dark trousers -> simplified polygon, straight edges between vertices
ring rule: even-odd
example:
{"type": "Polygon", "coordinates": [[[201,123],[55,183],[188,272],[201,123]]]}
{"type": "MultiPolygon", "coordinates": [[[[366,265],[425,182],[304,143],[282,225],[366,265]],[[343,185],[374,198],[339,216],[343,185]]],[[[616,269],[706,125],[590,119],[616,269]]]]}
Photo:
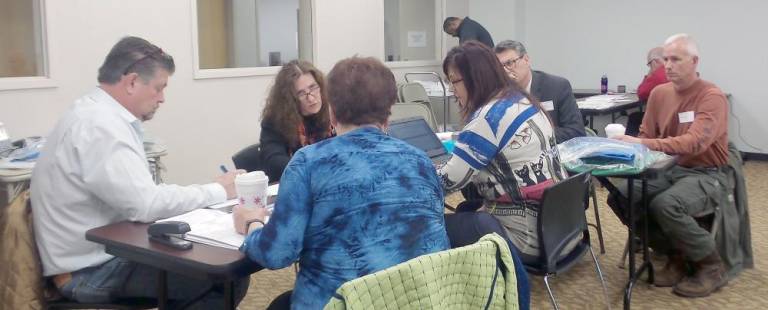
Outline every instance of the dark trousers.
{"type": "Polygon", "coordinates": [[[506,240],[514,261],[516,277],[518,286],[518,295],[520,299],[520,309],[529,309],[530,301],[530,290],[527,273],[524,266],[527,260],[531,263],[536,261],[536,258],[525,255],[527,257],[521,257],[520,253],[517,249],[507,237],[506,230],[495,217],[486,212],[475,212],[482,205],[482,201],[475,200],[462,202],[457,208],[456,214],[445,214],[445,221],[447,234],[452,248],[466,246],[474,243],[487,234],[496,233],[506,240]]]}
{"type": "MultiPolygon", "coordinates": [[[[120,299],[137,298],[157,298],[159,269],[135,263],[122,258],[116,257],[99,266],[89,267],[73,272],[72,279],[60,289],[61,294],[71,300],[85,303],[109,303],[120,299]]],[[[223,290],[219,287],[213,287],[209,281],[195,279],[168,272],[167,277],[167,291],[170,307],[175,308],[188,302],[192,302],[190,309],[218,309],[224,306],[224,297],[223,290]],[[198,300],[192,301],[195,297],[203,294],[198,300]]],[[[235,299],[236,306],[246,294],[249,283],[249,277],[245,276],[234,284],[235,299]]]]}
{"type": "MultiPolygon", "coordinates": [[[[675,166],[659,177],[648,181],[649,209],[649,241],[652,248],[662,253],[681,252],[691,261],[697,261],[712,253],[715,249],[715,242],[710,233],[699,225],[694,217],[711,211],[718,206],[722,191],[727,189],[725,174],[718,169],[698,168],[687,168],[679,166],[675,166]]],[[[620,193],[612,193],[609,203],[614,211],[626,224],[627,185],[624,181],[616,185],[620,193]]],[[[641,181],[633,182],[634,213],[640,215],[641,181]]]]}

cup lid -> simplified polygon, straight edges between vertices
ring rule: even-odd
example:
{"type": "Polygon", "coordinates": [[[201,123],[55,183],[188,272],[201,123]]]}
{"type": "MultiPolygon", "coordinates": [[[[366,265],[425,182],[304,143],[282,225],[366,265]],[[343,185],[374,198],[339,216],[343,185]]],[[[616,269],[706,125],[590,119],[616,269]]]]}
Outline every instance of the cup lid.
{"type": "Polygon", "coordinates": [[[235,181],[240,183],[245,182],[264,182],[268,183],[268,176],[262,171],[254,171],[243,174],[240,174],[235,177],[235,181]]]}

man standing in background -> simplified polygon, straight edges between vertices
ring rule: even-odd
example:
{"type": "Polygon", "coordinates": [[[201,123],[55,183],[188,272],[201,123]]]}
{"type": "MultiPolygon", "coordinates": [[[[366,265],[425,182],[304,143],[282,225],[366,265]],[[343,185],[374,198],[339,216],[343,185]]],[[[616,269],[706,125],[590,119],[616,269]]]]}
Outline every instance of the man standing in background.
{"type": "Polygon", "coordinates": [[[444,20],[443,28],[446,33],[454,37],[458,37],[461,44],[470,40],[476,40],[484,44],[488,47],[492,49],[494,45],[491,35],[482,25],[468,17],[461,18],[455,17],[449,17],[444,20]]]}

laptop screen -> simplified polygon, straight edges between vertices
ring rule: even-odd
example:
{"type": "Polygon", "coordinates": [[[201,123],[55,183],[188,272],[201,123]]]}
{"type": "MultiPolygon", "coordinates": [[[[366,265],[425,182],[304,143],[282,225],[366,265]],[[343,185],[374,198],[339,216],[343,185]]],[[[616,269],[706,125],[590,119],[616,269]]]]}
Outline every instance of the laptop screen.
{"type": "Polygon", "coordinates": [[[411,117],[390,122],[389,127],[389,135],[402,140],[424,151],[431,158],[446,154],[446,151],[443,145],[424,119],[421,117],[411,117]]]}

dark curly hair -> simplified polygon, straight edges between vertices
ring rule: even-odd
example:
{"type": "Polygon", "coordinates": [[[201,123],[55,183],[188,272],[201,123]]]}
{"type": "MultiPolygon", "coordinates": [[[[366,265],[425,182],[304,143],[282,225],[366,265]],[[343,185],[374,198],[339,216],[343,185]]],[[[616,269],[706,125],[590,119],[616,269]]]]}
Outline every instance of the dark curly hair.
{"type": "Polygon", "coordinates": [[[330,119],[328,102],[326,94],[326,87],[323,73],[316,68],[309,62],[301,60],[293,60],[282,66],[275,79],[274,84],[271,89],[262,114],[262,122],[266,122],[279,131],[291,147],[298,147],[300,143],[297,129],[300,123],[306,120],[311,123],[316,128],[330,128],[330,119]],[[299,99],[296,95],[295,82],[304,74],[311,74],[314,78],[320,88],[320,92],[322,103],[320,111],[313,115],[305,117],[301,115],[300,110],[301,103],[299,99]]]}

